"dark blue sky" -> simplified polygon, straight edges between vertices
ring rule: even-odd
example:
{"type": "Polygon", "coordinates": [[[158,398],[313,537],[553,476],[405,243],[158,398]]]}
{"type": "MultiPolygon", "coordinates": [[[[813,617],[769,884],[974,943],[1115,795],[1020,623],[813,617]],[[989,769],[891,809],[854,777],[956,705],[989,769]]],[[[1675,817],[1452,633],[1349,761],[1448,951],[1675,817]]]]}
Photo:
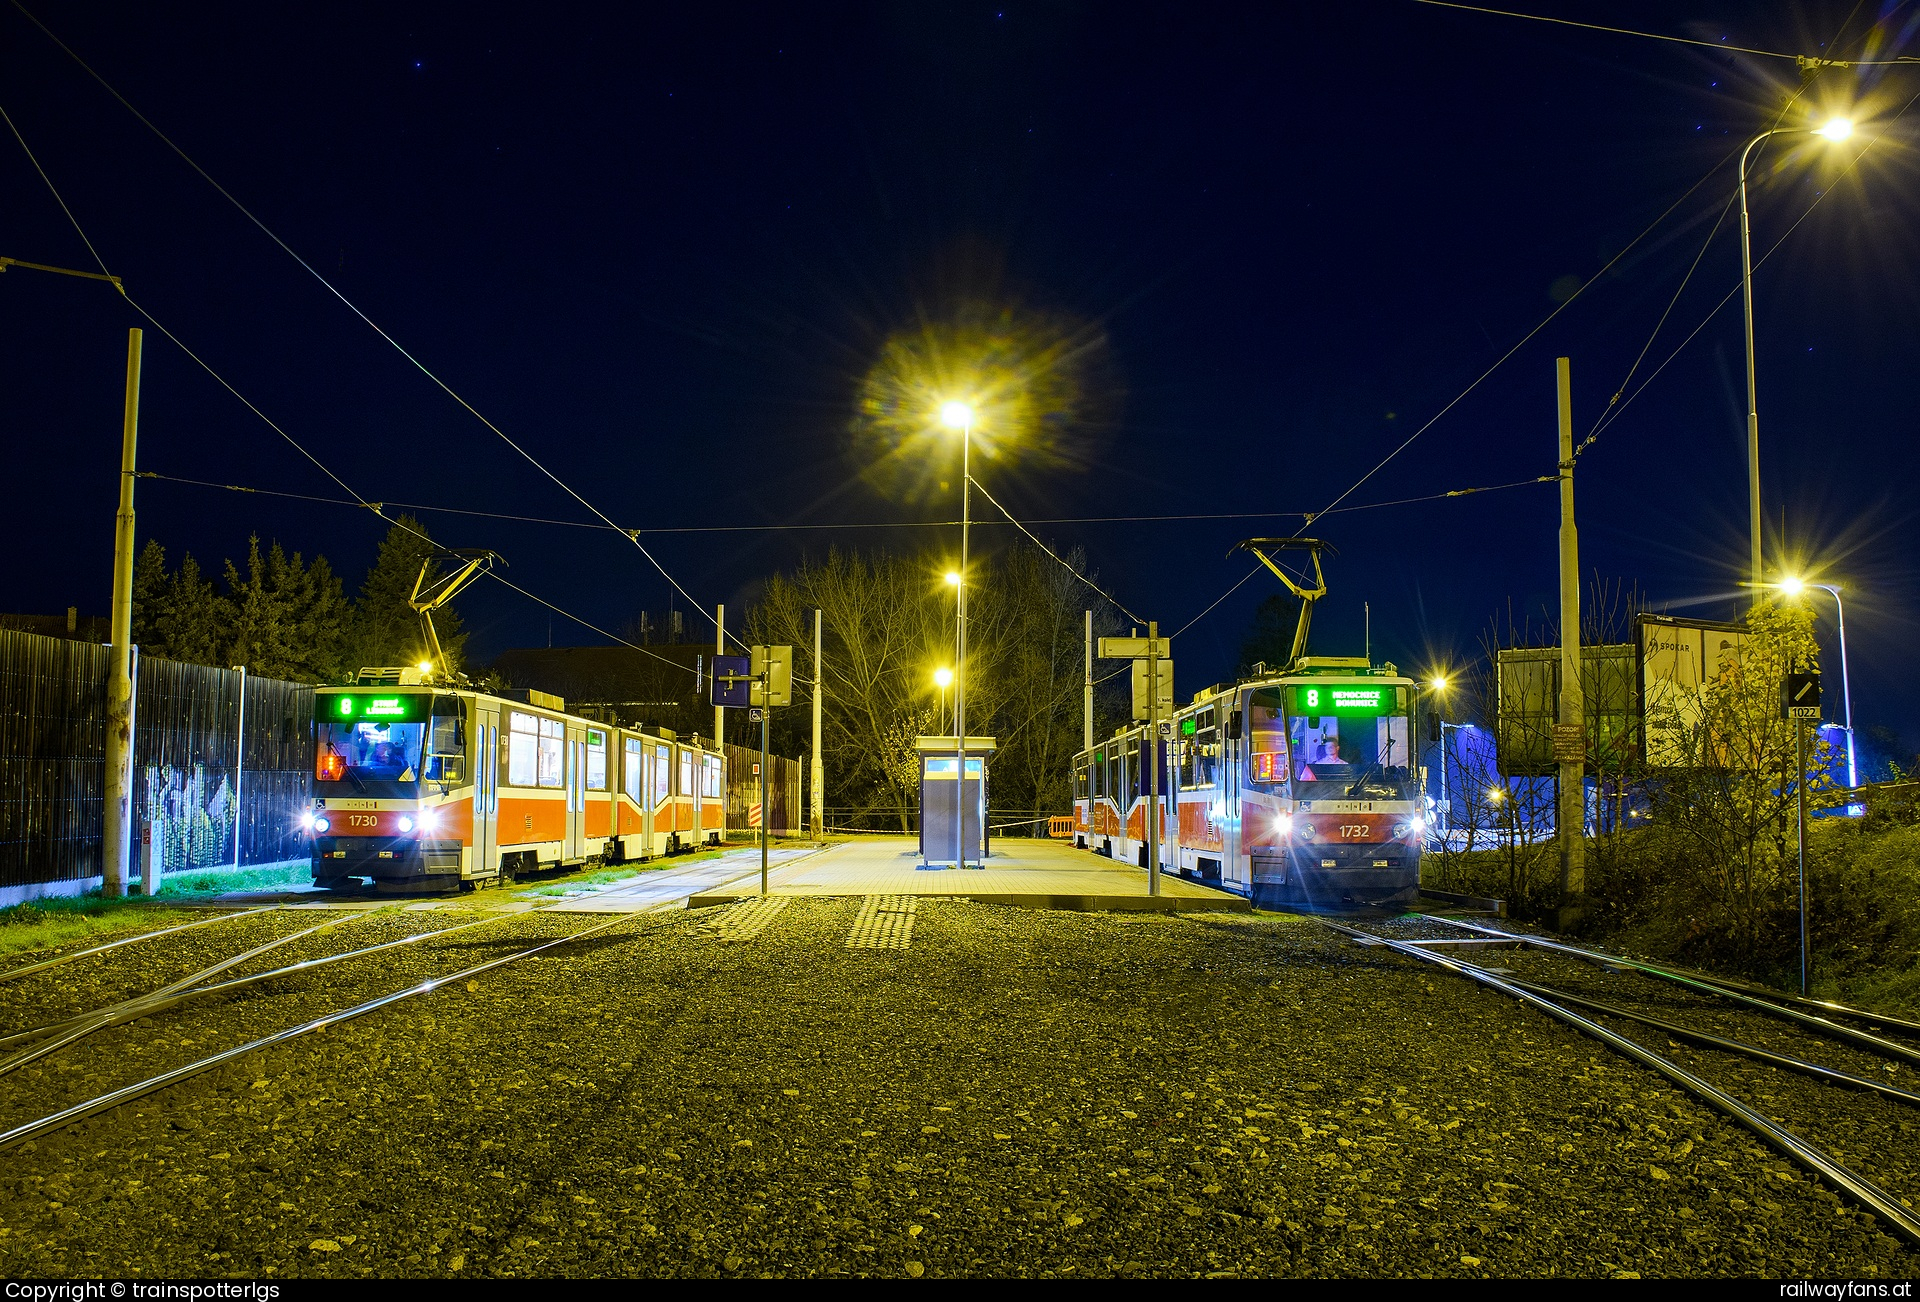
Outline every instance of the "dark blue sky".
{"type": "MultiPolygon", "coordinates": [[[[206,6],[170,13],[42,0],[35,11],[348,296],[556,473],[620,522],[649,527],[952,519],[957,502],[889,502],[859,477],[846,434],[859,381],[890,334],[981,301],[1103,333],[1102,429],[1086,432],[1074,472],[988,465],[981,477],[1016,513],[1048,517],[1310,510],[1325,506],[1503,353],[1742,140],[1769,125],[1799,81],[1791,63],[1422,6],[1155,6],[901,3],[827,8],[206,6]]],[[[1865,101],[1877,143],[1847,177],[1824,147],[1773,150],[1754,172],[1755,249],[1797,227],[1757,277],[1767,533],[1847,587],[1857,723],[1891,725],[1920,744],[1920,695],[1906,650],[1916,633],[1916,166],[1918,68],[1825,72],[1800,104],[1865,101]]],[[[361,324],[10,8],[0,15],[0,100],[133,294],[365,497],[578,520],[587,514],[361,324]]],[[[8,468],[6,609],[106,610],[125,329],[138,321],[104,286],[17,271],[0,278],[8,468]]],[[[1677,614],[1732,615],[1747,553],[1738,299],[1703,328],[1580,462],[1582,563],[1677,614]]],[[[1315,529],[1338,546],[1315,648],[1357,651],[1365,600],[1384,653],[1419,667],[1470,657],[1495,611],[1537,612],[1554,601],[1556,496],[1543,487],[1327,517],[1315,529]]],[[[1679,286],[1733,185],[1725,165],[1634,252],[1350,499],[1364,504],[1547,474],[1554,464],[1553,356],[1572,356],[1577,430],[1592,427],[1679,286]]],[[[338,489],[167,343],[149,332],[141,463],[168,474],[330,496],[338,489]]],[[[1054,544],[1082,547],[1127,605],[1179,628],[1246,572],[1231,543],[1297,520],[1046,525],[1054,544]]],[[[665,581],[618,535],[429,514],[439,539],[501,551],[516,582],[608,628],[668,601],[665,581]]],[[[1540,0],[1537,11],[1780,51],[1858,55],[1876,20],[1880,54],[1912,53],[1913,4],[1608,5],[1540,0]]],[[[244,553],[249,530],[327,557],[356,580],[381,531],[365,512],[141,481],[140,532],[208,559],[244,553]]],[[[757,577],[831,541],[915,545],[928,531],[662,534],[648,546],[701,602],[749,600],[757,577]]],[[[88,255],[15,145],[0,147],[0,255],[83,267],[88,255]]],[[[1229,673],[1265,577],[1220,605],[1177,646],[1183,692],[1229,673]]],[[[1638,371],[1648,376],[1737,281],[1737,243],[1725,223],[1638,371]]],[[[461,598],[477,652],[546,641],[547,613],[502,589],[461,598]]]]}

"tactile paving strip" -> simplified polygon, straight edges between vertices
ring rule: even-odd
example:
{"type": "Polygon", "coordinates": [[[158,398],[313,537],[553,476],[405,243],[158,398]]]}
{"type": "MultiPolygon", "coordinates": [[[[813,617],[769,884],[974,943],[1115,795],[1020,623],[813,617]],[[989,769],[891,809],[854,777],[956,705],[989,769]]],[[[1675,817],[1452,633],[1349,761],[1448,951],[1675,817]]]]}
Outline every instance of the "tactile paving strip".
{"type": "Polygon", "coordinates": [[[865,897],[847,938],[846,947],[853,948],[908,949],[910,942],[917,901],[913,896],[890,896],[874,895],[865,897]]]}
{"type": "Polygon", "coordinates": [[[699,934],[711,938],[732,941],[751,940],[761,933],[789,903],[791,897],[765,896],[741,901],[722,910],[719,915],[701,927],[699,934]]]}

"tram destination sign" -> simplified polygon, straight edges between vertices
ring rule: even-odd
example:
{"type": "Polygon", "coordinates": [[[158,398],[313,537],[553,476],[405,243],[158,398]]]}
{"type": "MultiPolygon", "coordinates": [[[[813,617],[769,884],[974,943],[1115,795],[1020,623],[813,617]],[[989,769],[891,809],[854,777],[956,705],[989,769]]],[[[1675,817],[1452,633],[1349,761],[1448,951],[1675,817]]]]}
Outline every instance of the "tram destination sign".
{"type": "Polygon", "coordinates": [[[1307,716],[1364,717],[1393,714],[1397,708],[1397,690],[1394,685],[1308,683],[1293,686],[1293,714],[1307,716]]]}
{"type": "Polygon", "coordinates": [[[323,721],[333,720],[342,721],[368,720],[390,722],[412,722],[426,719],[430,713],[432,697],[430,693],[398,693],[373,691],[322,695],[316,699],[316,717],[323,721]]]}

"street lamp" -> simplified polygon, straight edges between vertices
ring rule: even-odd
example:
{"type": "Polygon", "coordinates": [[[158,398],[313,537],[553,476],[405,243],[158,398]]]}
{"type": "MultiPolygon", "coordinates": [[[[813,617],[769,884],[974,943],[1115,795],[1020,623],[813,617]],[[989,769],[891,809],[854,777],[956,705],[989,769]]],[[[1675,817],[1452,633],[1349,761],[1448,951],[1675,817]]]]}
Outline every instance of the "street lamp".
{"type": "Polygon", "coordinates": [[[957,767],[956,778],[956,868],[965,868],[964,814],[965,810],[966,747],[965,713],[967,596],[965,579],[969,557],[970,511],[970,445],[974,411],[968,403],[948,400],[941,408],[940,417],[944,426],[961,431],[963,443],[963,495],[961,560],[959,570],[948,574],[947,579],[957,590],[955,725],[957,767]]]}
{"type": "Polygon", "coordinates": [[[1750,568],[1756,603],[1763,581],[1761,535],[1761,500],[1751,256],[1747,180],[1749,158],[1754,147],[1775,134],[1815,134],[1830,142],[1842,141],[1852,136],[1853,124],[1848,118],[1835,117],[1817,129],[1803,128],[1777,128],[1761,133],[1748,143],[1741,155],[1739,170],[1740,229],[1745,321],[1745,340],[1748,410],[1748,455],[1750,523],[1750,568]]]}
{"type": "Polygon", "coordinates": [[[1836,584],[1809,583],[1796,576],[1788,576],[1775,586],[1787,596],[1796,597],[1804,590],[1810,588],[1822,590],[1830,594],[1835,599],[1839,637],[1843,693],[1844,729],[1847,735],[1848,759],[1848,786],[1850,790],[1858,787],[1855,739],[1851,716],[1850,691],[1844,623],[1844,607],[1841,595],[1841,586],[1836,584]]]}

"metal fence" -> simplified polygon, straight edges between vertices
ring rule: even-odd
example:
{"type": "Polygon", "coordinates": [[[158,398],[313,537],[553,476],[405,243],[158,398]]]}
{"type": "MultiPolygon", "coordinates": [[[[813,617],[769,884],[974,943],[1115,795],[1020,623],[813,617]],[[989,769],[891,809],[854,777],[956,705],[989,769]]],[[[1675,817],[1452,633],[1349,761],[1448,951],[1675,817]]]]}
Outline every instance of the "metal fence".
{"type": "Polygon", "coordinates": [[[311,791],[313,687],[204,666],[147,658],[140,665],[136,690],[135,805],[151,836],[154,857],[164,872],[236,863],[243,865],[306,857],[306,843],[296,820],[311,791]]]}
{"type": "Polygon", "coordinates": [[[104,749],[109,652],[105,647],[11,630],[0,630],[0,888],[98,876],[104,823],[104,749]]]}
{"type": "MultiPolygon", "coordinates": [[[[153,852],[163,871],[234,863],[237,831],[240,865],[302,857],[305,847],[296,819],[310,792],[313,687],[208,667],[136,657],[133,809],[151,832],[153,852]]],[[[110,652],[105,646],[0,629],[0,888],[80,881],[101,876],[104,827],[104,744],[110,652]]]]}
{"type": "MultiPolygon", "coordinates": [[[[805,812],[802,761],[775,755],[769,757],[767,796],[770,816],[767,825],[773,833],[784,835],[800,834],[805,828],[805,812]]],[[[735,833],[750,829],[750,807],[761,800],[760,779],[757,770],[761,757],[759,749],[724,742],[726,774],[725,819],[728,832],[735,833]]]]}

